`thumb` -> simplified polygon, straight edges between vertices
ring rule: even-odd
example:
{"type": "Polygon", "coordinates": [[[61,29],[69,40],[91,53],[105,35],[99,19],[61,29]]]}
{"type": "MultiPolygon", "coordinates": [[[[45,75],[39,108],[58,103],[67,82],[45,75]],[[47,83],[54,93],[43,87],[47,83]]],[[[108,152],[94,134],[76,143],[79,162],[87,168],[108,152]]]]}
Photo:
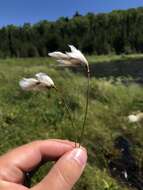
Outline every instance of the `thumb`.
{"type": "Polygon", "coordinates": [[[85,150],[81,148],[76,148],[62,156],[57,162],[46,177],[38,184],[34,187],[31,189],[36,190],[59,190],[71,190],[73,186],[79,178],[81,175],[83,171],[86,164],[87,159],[87,155],[86,150],[85,150]]]}

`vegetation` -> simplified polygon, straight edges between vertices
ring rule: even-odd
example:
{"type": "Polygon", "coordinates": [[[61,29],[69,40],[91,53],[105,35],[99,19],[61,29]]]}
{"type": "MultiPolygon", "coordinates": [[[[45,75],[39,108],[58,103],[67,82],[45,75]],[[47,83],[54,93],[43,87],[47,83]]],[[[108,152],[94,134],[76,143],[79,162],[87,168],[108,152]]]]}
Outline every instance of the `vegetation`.
{"type": "MultiPolygon", "coordinates": [[[[33,59],[10,59],[0,60],[0,144],[0,152],[1,154],[14,147],[34,140],[53,138],[59,138],[75,140],[76,135],[80,135],[81,127],[83,119],[83,112],[85,104],[86,91],[85,86],[86,79],[80,74],[71,72],[65,68],[60,69],[55,67],[51,59],[43,58],[35,58],[33,59]],[[49,74],[53,79],[55,83],[62,91],[66,101],[71,108],[76,122],[76,131],[72,128],[66,111],[58,97],[55,91],[42,92],[38,93],[24,92],[20,89],[18,83],[21,78],[33,76],[36,72],[44,72],[49,74]]],[[[127,87],[121,83],[120,78],[116,78],[116,82],[112,76],[112,80],[107,80],[104,78],[91,78],[90,103],[84,139],[84,144],[87,148],[89,153],[89,161],[85,172],[81,179],[77,184],[75,188],[77,190],[85,189],[96,190],[124,190],[128,189],[123,182],[123,185],[117,180],[111,177],[109,170],[107,155],[113,157],[117,157],[120,155],[120,151],[115,149],[114,142],[117,137],[121,136],[129,139],[132,145],[131,151],[140,167],[141,169],[142,151],[142,146],[143,132],[142,123],[134,124],[129,124],[127,120],[127,115],[138,110],[143,111],[143,91],[142,87],[136,84],[131,84],[127,87]]],[[[39,181],[50,166],[48,163],[45,169],[43,166],[33,179],[33,183],[39,181]]],[[[93,57],[88,58],[93,60],[93,57]]]]}
{"type": "Polygon", "coordinates": [[[143,54],[141,53],[139,54],[123,54],[119,55],[115,54],[99,55],[94,55],[96,54],[88,56],[87,56],[90,63],[91,64],[103,63],[103,62],[107,63],[116,62],[120,62],[118,61],[122,62],[131,61],[131,62],[139,60],[142,60],[143,58],[143,54]]]}
{"type": "Polygon", "coordinates": [[[143,53],[143,8],[138,8],[136,9],[130,9],[126,11],[117,10],[107,14],[98,14],[88,13],[87,15],[83,16],[77,13],[71,19],[62,17],[55,22],[50,22],[45,20],[33,25],[26,23],[22,26],[17,26],[11,25],[4,27],[0,29],[0,45],[0,57],[4,58],[7,57],[44,57],[48,55],[48,52],[55,50],[64,50],[67,48],[67,44],[73,44],[79,48],[79,49],[88,54],[120,54],[143,53]]]}

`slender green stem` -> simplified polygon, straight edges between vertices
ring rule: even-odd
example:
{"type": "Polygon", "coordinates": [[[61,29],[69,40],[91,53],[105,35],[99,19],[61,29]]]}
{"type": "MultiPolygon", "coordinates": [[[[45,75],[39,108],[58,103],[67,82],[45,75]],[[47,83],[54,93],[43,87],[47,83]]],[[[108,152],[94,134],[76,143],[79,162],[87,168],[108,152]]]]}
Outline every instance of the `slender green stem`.
{"type": "Polygon", "coordinates": [[[88,66],[87,69],[87,92],[86,99],[85,112],[84,116],[83,123],[81,131],[81,134],[79,140],[79,147],[80,147],[83,140],[85,128],[85,126],[87,118],[88,108],[89,100],[89,96],[90,82],[90,71],[88,66]]]}
{"type": "MultiPolygon", "coordinates": [[[[73,129],[77,129],[76,128],[74,124],[73,118],[71,114],[71,110],[70,109],[65,101],[66,100],[62,97],[64,97],[62,93],[59,89],[56,88],[58,87],[54,87],[55,90],[60,94],[60,98],[62,101],[67,111],[71,124],[73,129]]],[[[75,146],[76,148],[77,141],[77,137],[75,140],[75,146]]]]}

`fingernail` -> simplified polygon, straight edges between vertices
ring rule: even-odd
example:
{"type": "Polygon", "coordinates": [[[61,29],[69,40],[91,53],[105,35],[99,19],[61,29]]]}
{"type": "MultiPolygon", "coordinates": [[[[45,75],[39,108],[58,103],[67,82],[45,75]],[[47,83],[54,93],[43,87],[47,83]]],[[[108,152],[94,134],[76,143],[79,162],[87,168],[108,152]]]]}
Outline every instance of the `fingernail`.
{"type": "Polygon", "coordinates": [[[73,159],[77,161],[81,166],[85,166],[87,159],[87,154],[83,149],[79,148],[75,148],[72,152],[71,150],[70,156],[69,154],[70,159],[73,159]]]}

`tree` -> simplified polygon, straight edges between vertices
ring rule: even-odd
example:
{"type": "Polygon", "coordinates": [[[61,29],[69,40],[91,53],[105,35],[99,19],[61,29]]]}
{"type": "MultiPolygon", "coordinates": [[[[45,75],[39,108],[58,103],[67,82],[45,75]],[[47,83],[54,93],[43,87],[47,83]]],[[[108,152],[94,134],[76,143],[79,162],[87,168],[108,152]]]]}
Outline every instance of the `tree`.
{"type": "Polygon", "coordinates": [[[67,44],[72,44],[79,48],[86,53],[90,54],[95,53],[99,54],[118,53],[116,54],[126,53],[143,52],[143,8],[139,7],[141,8],[135,9],[130,9],[125,11],[119,10],[113,11],[107,14],[98,14],[88,13],[87,15],[83,16],[77,11],[71,19],[67,17],[61,17],[55,22],[50,22],[46,20],[41,21],[33,25],[26,23],[22,26],[17,26],[11,25],[4,27],[0,29],[0,57],[29,57],[40,56],[44,57],[48,55],[48,52],[58,50],[67,50],[67,44]]]}

